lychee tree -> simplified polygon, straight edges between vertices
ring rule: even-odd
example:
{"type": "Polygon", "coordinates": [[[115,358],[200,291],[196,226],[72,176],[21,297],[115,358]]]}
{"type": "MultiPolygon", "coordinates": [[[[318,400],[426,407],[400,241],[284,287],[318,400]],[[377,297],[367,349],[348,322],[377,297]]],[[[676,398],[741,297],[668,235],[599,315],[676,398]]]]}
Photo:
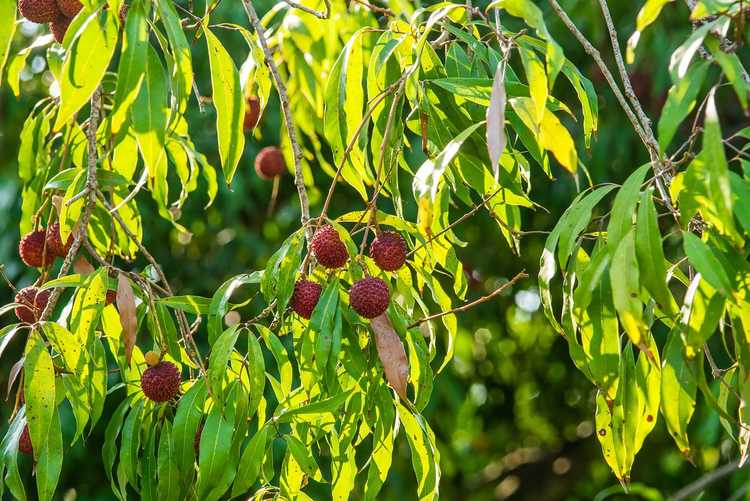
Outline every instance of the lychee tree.
{"type": "Polygon", "coordinates": [[[581,191],[548,236],[540,259],[539,286],[546,317],[569,344],[572,361],[596,386],[596,432],[608,464],[625,485],[635,456],[661,414],[680,451],[692,460],[688,428],[697,400],[719,414],[743,462],[748,454],[749,331],[748,267],[744,245],[750,231],[749,128],[722,134],[716,96],[747,109],[750,82],[743,64],[746,8],[741,1],[687,1],[695,30],[673,54],[669,70],[673,83],[655,130],[629,83],[626,66],[637,55],[640,34],[656,20],[665,2],[648,0],[639,13],[623,58],[606,0],[599,0],[603,24],[611,34],[615,74],[556,0],[544,11],[529,0],[498,0],[483,6],[446,2],[424,7],[399,0],[378,5],[363,1],[279,2],[261,19],[250,0],[242,2],[246,22],[230,24],[216,15],[217,0],[200,9],[192,1],[0,0],[0,76],[17,94],[19,73],[31,51],[44,47],[59,92],[36,103],[24,124],[17,164],[24,184],[19,254],[26,265],[40,269],[37,282],[16,292],[16,301],[0,310],[18,318],[0,331],[0,352],[14,337],[26,340],[24,354],[10,374],[16,393],[14,417],[0,447],[3,486],[16,498],[26,498],[17,453],[33,455],[37,498],[53,497],[67,446],[103,425],[102,463],[117,498],[216,499],[253,495],[257,498],[376,498],[387,476],[398,436],[409,442],[418,499],[438,497],[441,463],[433,432],[421,413],[430,398],[434,378],[451,359],[459,314],[506,291],[525,276],[523,270],[486,296],[471,300],[456,248],[483,242],[461,242],[452,229],[484,212],[515,253],[541,229],[523,227],[523,214],[540,208],[531,198],[532,170],[550,184],[558,176],[573,176],[581,191]],[[300,228],[286,239],[262,270],[250,270],[218,285],[212,298],[179,294],[143,242],[144,223],[138,205],[153,204],[178,232],[181,204],[200,187],[213,201],[218,184],[214,161],[196,148],[188,113],[213,109],[221,175],[229,185],[271,99],[279,100],[284,129],[280,145],[262,151],[255,160],[255,174],[275,184],[294,183],[299,199],[300,228]],[[597,91],[546,27],[558,18],[597,64],[650,158],[620,185],[591,183],[577,148],[594,140],[598,127],[597,91]],[[51,32],[24,49],[12,45],[18,12],[31,21],[49,23],[51,32]],[[210,89],[197,88],[192,57],[202,43],[210,63],[210,89]],[[358,212],[337,212],[335,190],[348,188],[361,200],[358,212]],[[71,408],[77,426],[73,436],[62,436],[60,406],[71,408]],[[243,54],[230,54],[221,41],[236,33],[247,43],[243,54]],[[730,366],[718,367],[708,347],[716,337],[730,366]],[[105,405],[117,406],[108,423],[99,423],[105,405]],[[563,279],[559,292],[552,283],[559,270],[563,279]],[[693,111],[692,127],[679,127],[693,111]],[[719,381],[715,395],[707,378],[719,381]]]}

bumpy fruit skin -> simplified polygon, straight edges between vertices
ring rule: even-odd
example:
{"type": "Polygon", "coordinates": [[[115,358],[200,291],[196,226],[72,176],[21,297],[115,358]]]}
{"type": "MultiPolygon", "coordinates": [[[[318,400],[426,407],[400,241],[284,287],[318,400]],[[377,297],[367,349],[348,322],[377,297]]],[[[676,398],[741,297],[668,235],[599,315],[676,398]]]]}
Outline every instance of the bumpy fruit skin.
{"type": "Polygon", "coordinates": [[[78,0],[57,0],[57,4],[59,9],[64,16],[71,18],[75,17],[82,8],[82,3],[78,0]]]}
{"type": "Polygon", "coordinates": [[[46,245],[46,232],[43,230],[36,230],[25,235],[21,240],[19,244],[19,254],[23,262],[30,267],[41,267],[46,266],[52,263],[56,256],[46,245]]]}
{"type": "Polygon", "coordinates": [[[368,277],[354,283],[350,290],[350,304],[358,314],[366,318],[371,319],[383,314],[386,310],[389,304],[390,297],[388,285],[383,280],[373,277],[368,277]]]}
{"type": "Polygon", "coordinates": [[[107,290],[106,295],[106,305],[111,305],[116,303],[117,296],[117,292],[114,290],[107,290]]]}
{"type": "Polygon", "coordinates": [[[250,131],[256,127],[258,123],[260,116],[260,102],[258,98],[252,96],[247,98],[246,103],[246,109],[243,123],[245,131],[250,131]]]}
{"type": "MultiPolygon", "coordinates": [[[[54,38],[58,43],[62,43],[64,39],[66,33],[71,21],[71,19],[63,15],[61,15],[54,21],[50,23],[50,30],[54,38]]],[[[58,239],[59,237],[59,231],[58,233],[58,239]]]]}
{"type": "Polygon", "coordinates": [[[313,253],[318,262],[325,267],[331,269],[335,269],[344,266],[348,258],[348,252],[337,231],[330,225],[325,225],[316,231],[311,244],[313,253]]]}
{"type": "Polygon", "coordinates": [[[269,180],[281,175],[286,171],[286,166],[282,151],[276,147],[270,146],[262,149],[255,158],[255,168],[256,172],[262,179],[269,180]]]}
{"type": "Polygon", "coordinates": [[[397,270],[403,266],[406,260],[407,252],[407,246],[405,241],[399,233],[390,231],[379,234],[372,243],[370,249],[370,255],[373,259],[379,268],[385,271],[393,271],[397,270]]]}
{"type": "Polygon", "coordinates": [[[124,3],[123,3],[119,11],[119,16],[121,23],[125,23],[127,15],[128,9],[128,4],[124,3]]]}
{"type": "Polygon", "coordinates": [[[26,425],[23,430],[19,438],[18,449],[20,452],[26,455],[33,455],[33,448],[31,440],[28,425],[26,425]]]}
{"type": "Polygon", "coordinates": [[[49,23],[53,21],[61,14],[56,0],[19,0],[18,7],[21,14],[26,19],[35,23],[49,23]]]}
{"type": "Polygon", "coordinates": [[[181,380],[181,376],[180,372],[175,365],[169,362],[163,361],[156,365],[145,370],[141,378],[141,387],[146,397],[156,402],[165,402],[170,400],[178,393],[181,380]]]}
{"type": "Polygon", "coordinates": [[[46,233],[46,237],[47,249],[57,256],[62,257],[66,256],[73,242],[73,236],[71,233],[64,245],[62,242],[59,223],[55,222],[48,227],[46,233]]]}
{"type": "Polygon", "coordinates": [[[307,280],[298,280],[295,284],[291,302],[293,311],[306,319],[310,319],[313,311],[319,300],[323,288],[320,284],[307,280]]]}
{"type": "Polygon", "coordinates": [[[33,286],[22,288],[15,296],[15,302],[21,305],[15,308],[16,317],[23,322],[30,324],[36,323],[47,305],[51,293],[50,290],[40,290],[33,286]]]}

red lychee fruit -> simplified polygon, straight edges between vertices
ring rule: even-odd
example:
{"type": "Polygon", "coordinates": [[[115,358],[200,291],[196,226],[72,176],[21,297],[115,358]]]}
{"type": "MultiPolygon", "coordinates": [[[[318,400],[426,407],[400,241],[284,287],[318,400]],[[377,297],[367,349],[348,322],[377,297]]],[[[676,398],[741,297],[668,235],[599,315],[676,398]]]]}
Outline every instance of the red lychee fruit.
{"type": "Polygon", "coordinates": [[[117,297],[117,292],[114,290],[107,290],[106,295],[106,305],[110,305],[115,304],[117,297]]]}
{"type": "Polygon", "coordinates": [[[22,453],[26,455],[33,455],[33,449],[29,429],[27,424],[23,430],[19,438],[18,446],[18,450],[22,453]]]}
{"type": "Polygon", "coordinates": [[[69,18],[74,18],[83,7],[79,0],[57,0],[57,4],[59,9],[63,15],[69,18]]]}
{"type": "Polygon", "coordinates": [[[407,252],[407,246],[405,240],[399,233],[392,231],[380,233],[373,241],[370,248],[370,255],[373,259],[379,268],[385,271],[395,271],[402,267],[406,260],[407,252]]]}
{"type": "Polygon", "coordinates": [[[253,129],[257,126],[260,116],[260,100],[256,97],[252,96],[247,98],[246,103],[246,109],[243,123],[245,131],[249,131],[253,129]]]}
{"type": "Polygon", "coordinates": [[[312,240],[312,252],[320,264],[327,268],[332,269],[340,268],[347,262],[348,254],[345,244],[342,242],[338,233],[331,225],[325,225],[317,230],[312,240]]]}
{"type": "Polygon", "coordinates": [[[162,361],[156,365],[145,370],[141,378],[141,387],[146,397],[156,402],[165,402],[171,399],[178,393],[181,381],[181,375],[179,370],[175,365],[170,362],[162,361]]]}
{"type": "Polygon", "coordinates": [[[63,245],[60,232],[60,227],[58,222],[54,222],[48,227],[46,233],[46,237],[47,249],[57,256],[64,258],[67,254],[73,242],[73,234],[69,234],[68,238],[65,244],[63,245]]]}
{"type": "Polygon", "coordinates": [[[25,235],[21,240],[19,244],[19,254],[23,262],[30,267],[43,267],[52,263],[56,256],[46,245],[46,232],[43,230],[36,230],[25,235]]]}
{"type": "Polygon", "coordinates": [[[385,312],[389,304],[390,297],[388,285],[383,280],[373,277],[368,277],[354,283],[350,290],[350,304],[358,314],[369,319],[375,318],[385,312]]]}
{"type": "Polygon", "coordinates": [[[323,288],[320,284],[307,280],[304,279],[296,281],[291,301],[293,310],[305,319],[310,319],[313,311],[319,300],[323,288]]]}
{"type": "Polygon", "coordinates": [[[21,305],[16,307],[15,312],[18,319],[27,323],[32,324],[37,322],[48,303],[51,294],[50,290],[40,290],[32,285],[19,290],[15,297],[15,302],[21,305]]]}
{"type": "Polygon", "coordinates": [[[282,151],[278,147],[270,146],[262,149],[255,158],[255,168],[256,172],[262,179],[269,180],[281,175],[286,171],[286,165],[282,151]]]}
{"type": "Polygon", "coordinates": [[[19,0],[18,7],[21,14],[26,19],[35,23],[49,23],[53,21],[61,14],[57,4],[56,0],[19,0]]]}
{"type": "MultiPolygon", "coordinates": [[[[54,38],[58,43],[62,43],[64,39],[66,33],[71,21],[71,19],[63,15],[56,17],[56,19],[50,23],[50,30],[54,38]]],[[[58,239],[59,237],[59,230],[58,232],[58,239]]]]}

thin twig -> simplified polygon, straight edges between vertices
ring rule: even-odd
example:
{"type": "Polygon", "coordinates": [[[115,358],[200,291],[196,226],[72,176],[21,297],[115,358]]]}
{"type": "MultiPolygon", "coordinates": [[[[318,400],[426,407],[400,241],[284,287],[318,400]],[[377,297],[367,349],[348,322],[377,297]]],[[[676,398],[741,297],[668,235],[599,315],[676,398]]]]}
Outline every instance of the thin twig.
{"type": "Polygon", "coordinates": [[[277,88],[289,138],[293,152],[295,172],[295,183],[300,201],[301,209],[301,222],[305,230],[306,237],[309,245],[312,238],[312,229],[307,224],[310,218],[309,201],[304,181],[301,162],[302,158],[302,151],[299,145],[286,87],[280,75],[265,37],[265,31],[255,10],[250,0],[242,0],[245,11],[255,30],[265,56],[265,60],[271,72],[277,88]]]}
{"type": "Polygon", "coordinates": [[[514,285],[514,284],[520,280],[528,277],[528,275],[525,271],[521,271],[510,280],[489,294],[471,302],[447,311],[440,312],[418,320],[407,327],[410,329],[418,326],[425,322],[433,320],[442,317],[446,315],[458,313],[466,311],[480,304],[490,300],[514,285]]]}
{"type": "Polygon", "coordinates": [[[284,0],[290,7],[298,9],[310,14],[320,19],[326,20],[330,18],[331,9],[330,0],[324,0],[325,8],[325,12],[321,12],[301,4],[293,0],[284,0]]]}
{"type": "Polygon", "coordinates": [[[704,475],[695,481],[689,484],[678,491],[668,498],[668,501],[681,501],[689,498],[693,495],[699,493],[715,482],[731,474],[740,469],[739,461],[734,461],[734,462],[726,464],[704,475]]]}
{"type": "MultiPolygon", "coordinates": [[[[100,120],[102,102],[101,95],[101,87],[97,87],[91,97],[90,104],[90,115],[86,131],[87,143],[87,165],[86,188],[88,197],[77,227],[74,231],[74,238],[70,248],[66,255],[58,275],[59,279],[67,275],[84,240],[92,212],[96,204],[97,179],[96,175],[98,158],[96,135],[100,120]]],[[[53,288],[49,300],[40,317],[40,321],[45,321],[51,316],[62,292],[62,288],[53,288]]]]}

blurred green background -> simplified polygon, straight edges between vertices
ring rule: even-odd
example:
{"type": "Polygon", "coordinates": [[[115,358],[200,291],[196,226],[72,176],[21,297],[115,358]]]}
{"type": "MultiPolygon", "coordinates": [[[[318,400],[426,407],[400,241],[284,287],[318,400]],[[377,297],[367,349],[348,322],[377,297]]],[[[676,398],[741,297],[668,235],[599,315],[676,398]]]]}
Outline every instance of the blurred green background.
{"type": "MultiPolygon", "coordinates": [[[[530,500],[589,499],[612,492],[615,498],[624,497],[602,457],[593,431],[594,389],[570,363],[566,343],[553,332],[541,313],[535,278],[545,235],[524,236],[520,257],[513,254],[497,230],[496,223],[481,212],[457,228],[457,235],[470,244],[459,252],[471,281],[470,298],[482,296],[524,268],[532,276],[508,293],[461,316],[455,358],[436,379],[432,400],[425,412],[436,433],[441,453],[442,472],[441,495],[448,500],[526,499],[530,500]]],[[[182,211],[181,221],[193,236],[180,236],[169,223],[159,218],[148,195],[139,198],[144,221],[145,243],[162,265],[178,294],[210,295],[228,276],[261,268],[283,239],[299,225],[299,208],[291,175],[282,179],[275,212],[268,216],[272,185],[254,175],[253,158],[263,145],[278,144],[281,127],[277,100],[272,102],[260,126],[260,139],[250,136],[232,189],[222,186],[214,205],[205,210],[206,194],[194,193],[182,211]]],[[[0,257],[10,280],[19,288],[37,278],[22,266],[17,255],[20,190],[16,174],[19,134],[24,118],[38,99],[47,94],[51,79],[45,66],[43,49],[34,52],[22,74],[22,98],[16,99],[5,85],[0,91],[0,257]]],[[[652,499],[669,494],[732,457],[731,445],[722,434],[717,415],[699,411],[691,426],[701,464],[698,468],[686,462],[660,423],[637,457],[632,477],[635,487],[631,496],[652,499]]],[[[579,140],[579,150],[594,182],[619,182],[648,159],[603,80],[581,48],[544,4],[546,21],[570,58],[594,81],[600,96],[600,131],[589,152],[579,140]]],[[[652,118],[657,118],[669,83],[666,67],[672,50],[691,32],[687,9],[681,1],[668,5],[662,18],[641,40],[637,63],[631,68],[633,85],[652,118]]],[[[107,416],[118,403],[113,398],[93,435],[84,443],[77,443],[66,455],[59,493],[75,487],[79,499],[113,499],[101,463],[100,448],[107,416]]],[[[550,230],[576,193],[576,181],[558,168],[556,180],[549,182],[537,169],[534,173],[532,198],[549,211],[524,212],[524,230],[550,230]]],[[[393,466],[381,496],[385,500],[415,499],[414,480],[407,443],[401,436],[398,441],[393,466]]],[[[598,8],[594,2],[561,2],[581,28],[605,54],[610,46],[598,8]]],[[[189,119],[196,146],[218,166],[213,109],[201,113],[194,106],[189,119]]],[[[610,2],[623,45],[632,30],[639,2],[617,2],[610,2]]],[[[727,499],[747,482],[747,474],[741,472],[711,488],[703,499],[727,499]]],[[[340,188],[332,204],[332,215],[362,209],[353,190],[340,188]]],[[[222,2],[213,19],[247,24],[239,2],[222,2]]],[[[22,353],[22,340],[15,340],[3,355],[0,388],[6,388],[8,369],[22,353]]],[[[719,110],[730,132],[747,123],[737,107],[730,104],[719,110]]],[[[222,39],[239,66],[248,49],[239,36],[225,35],[222,39]]],[[[197,55],[194,59],[198,89],[209,90],[208,59],[197,55]]],[[[44,28],[25,23],[17,34],[14,47],[24,47],[44,28]]],[[[330,180],[320,171],[315,172],[318,189],[312,189],[313,215],[320,210],[321,192],[330,180]]],[[[32,464],[24,457],[21,470],[30,482],[32,464]]],[[[75,424],[68,413],[64,423],[68,440],[75,424]]],[[[0,295],[3,304],[12,300],[9,288],[3,285],[0,295]]],[[[580,124],[568,123],[578,138],[582,138],[580,124]]],[[[13,402],[7,401],[0,412],[6,419],[13,402]]],[[[451,219],[459,217],[465,208],[455,207],[451,219]]],[[[270,7],[270,2],[261,2],[259,9],[270,7]]],[[[204,48],[197,42],[197,54],[204,48]]]]}

